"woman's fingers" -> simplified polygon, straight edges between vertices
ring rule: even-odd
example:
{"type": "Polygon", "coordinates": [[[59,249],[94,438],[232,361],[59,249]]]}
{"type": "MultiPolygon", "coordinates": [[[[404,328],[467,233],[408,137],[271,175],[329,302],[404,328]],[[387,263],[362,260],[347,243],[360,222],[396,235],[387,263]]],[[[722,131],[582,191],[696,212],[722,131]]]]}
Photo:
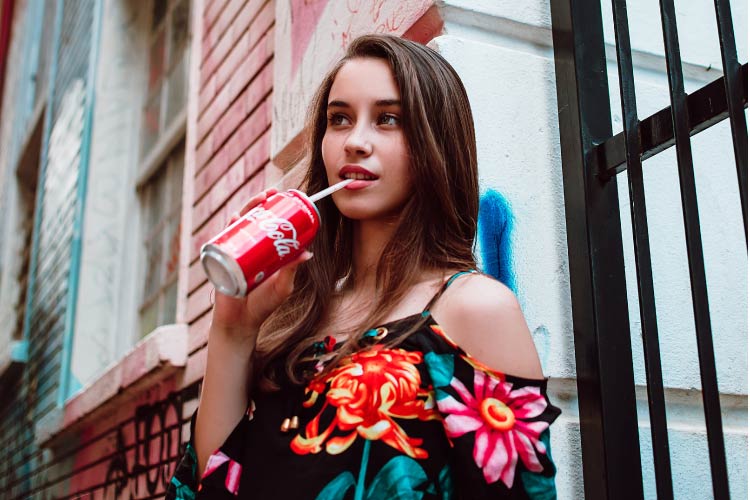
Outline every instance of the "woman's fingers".
{"type": "Polygon", "coordinates": [[[248,201],[238,212],[234,212],[231,216],[228,222],[225,227],[229,227],[252,209],[264,201],[268,197],[278,192],[274,187],[269,189],[258,193],[248,200],[248,201]]]}
{"type": "Polygon", "coordinates": [[[275,277],[274,286],[275,291],[282,300],[292,293],[294,286],[294,280],[297,269],[300,265],[309,260],[313,257],[313,254],[306,250],[294,260],[280,269],[275,277]]]}
{"type": "Polygon", "coordinates": [[[253,208],[264,201],[268,197],[278,192],[275,188],[271,188],[257,194],[250,199],[239,211],[240,216],[243,216],[253,208]]]}

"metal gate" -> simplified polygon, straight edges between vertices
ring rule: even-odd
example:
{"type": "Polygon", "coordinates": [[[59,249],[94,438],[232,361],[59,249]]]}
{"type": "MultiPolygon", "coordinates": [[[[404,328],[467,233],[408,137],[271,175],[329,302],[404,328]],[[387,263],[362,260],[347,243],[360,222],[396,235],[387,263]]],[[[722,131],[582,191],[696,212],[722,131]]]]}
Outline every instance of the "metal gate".
{"type": "Polygon", "coordinates": [[[643,498],[643,489],[619,204],[615,176],[626,170],[629,192],[656,486],[658,499],[674,498],[659,346],[642,168],[642,161],[675,144],[684,224],[713,491],[715,499],[729,499],[729,487],[705,274],[690,137],[729,117],[736,163],[746,246],[747,240],[747,129],[744,112],[747,105],[747,64],[739,65],[728,0],[714,0],[724,76],[689,95],[685,91],[673,0],[659,0],[671,105],[643,120],[637,117],[632,57],[625,0],[612,0],[624,132],[613,135],[600,0],[550,0],[552,23],[571,284],[585,493],[587,499],[643,498]]]}

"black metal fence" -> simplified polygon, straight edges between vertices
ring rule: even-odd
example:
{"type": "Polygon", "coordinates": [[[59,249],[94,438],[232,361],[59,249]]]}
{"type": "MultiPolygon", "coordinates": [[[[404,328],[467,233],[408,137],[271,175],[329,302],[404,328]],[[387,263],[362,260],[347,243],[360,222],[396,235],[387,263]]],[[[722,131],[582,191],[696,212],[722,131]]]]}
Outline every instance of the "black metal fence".
{"type": "Polygon", "coordinates": [[[729,499],[729,487],[694,174],[690,137],[728,117],[730,121],[736,165],[746,245],[747,241],[747,130],[744,111],[747,106],[747,64],[739,64],[728,0],[714,0],[724,76],[689,95],[685,91],[673,0],[659,0],[671,105],[640,121],[637,114],[631,47],[625,0],[612,0],[624,132],[613,135],[600,0],[550,0],[551,6],[569,256],[579,400],[584,484],[586,499],[623,499],[644,498],[622,240],[617,186],[613,177],[627,170],[651,431],[657,498],[674,499],[646,210],[642,161],[674,145],[676,149],[706,427],[714,498],[729,499]]]}

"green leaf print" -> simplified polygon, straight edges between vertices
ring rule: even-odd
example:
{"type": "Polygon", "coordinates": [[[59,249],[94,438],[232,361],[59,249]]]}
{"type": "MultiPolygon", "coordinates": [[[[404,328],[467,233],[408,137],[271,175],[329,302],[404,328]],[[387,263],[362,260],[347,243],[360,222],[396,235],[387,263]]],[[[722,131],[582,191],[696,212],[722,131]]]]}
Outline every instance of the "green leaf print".
{"type": "Polygon", "coordinates": [[[437,354],[433,352],[429,352],[423,357],[427,366],[429,374],[432,380],[434,387],[437,388],[449,386],[454,374],[454,356],[451,354],[437,354]]]}
{"type": "Polygon", "coordinates": [[[423,498],[424,492],[417,489],[424,486],[427,480],[427,476],[420,464],[415,460],[407,456],[399,456],[390,460],[379,472],[373,480],[367,491],[366,500],[419,500],[423,498]]]}
{"type": "Polygon", "coordinates": [[[438,478],[438,482],[442,496],[442,500],[452,500],[454,492],[453,477],[449,465],[445,465],[441,471],[438,478]]]}
{"type": "MultiPolygon", "coordinates": [[[[415,460],[407,456],[399,456],[390,460],[379,472],[364,492],[364,484],[357,484],[352,473],[348,471],[342,473],[332,480],[317,496],[315,500],[343,500],[352,488],[356,486],[355,495],[355,500],[422,500],[428,478],[420,464],[415,460]]],[[[440,489],[444,499],[449,499],[452,495],[452,486],[447,465],[441,473],[438,480],[440,489]]],[[[364,475],[360,475],[360,481],[364,481],[364,475]]],[[[369,458],[368,452],[364,458],[369,458]]]]}
{"type": "Polygon", "coordinates": [[[345,471],[332,480],[317,496],[315,500],[343,500],[350,489],[355,486],[356,483],[353,475],[350,471],[345,471]]]}
{"type": "Polygon", "coordinates": [[[548,428],[540,435],[540,441],[544,443],[547,451],[547,455],[552,465],[553,474],[550,476],[543,476],[542,474],[531,472],[524,469],[521,473],[521,477],[523,484],[525,490],[531,500],[557,500],[555,481],[556,468],[552,460],[550,444],[550,433],[548,428]]]}

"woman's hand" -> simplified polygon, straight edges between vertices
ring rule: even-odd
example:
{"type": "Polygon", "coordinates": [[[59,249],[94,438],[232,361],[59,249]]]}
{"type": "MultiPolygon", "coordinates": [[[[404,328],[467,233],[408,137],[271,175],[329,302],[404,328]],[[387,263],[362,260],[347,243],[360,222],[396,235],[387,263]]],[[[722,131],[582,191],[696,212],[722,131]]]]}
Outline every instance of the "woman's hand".
{"type": "MultiPolygon", "coordinates": [[[[235,298],[227,296],[217,291],[215,299],[212,322],[212,326],[241,337],[243,336],[257,334],[261,324],[274,312],[293,291],[295,274],[298,266],[312,257],[312,253],[305,250],[298,258],[292,261],[270,276],[262,283],[254,289],[244,298],[235,298]]],[[[252,209],[277,192],[277,189],[268,189],[254,196],[243,206],[241,210],[230,219],[229,226],[252,209]]]]}

